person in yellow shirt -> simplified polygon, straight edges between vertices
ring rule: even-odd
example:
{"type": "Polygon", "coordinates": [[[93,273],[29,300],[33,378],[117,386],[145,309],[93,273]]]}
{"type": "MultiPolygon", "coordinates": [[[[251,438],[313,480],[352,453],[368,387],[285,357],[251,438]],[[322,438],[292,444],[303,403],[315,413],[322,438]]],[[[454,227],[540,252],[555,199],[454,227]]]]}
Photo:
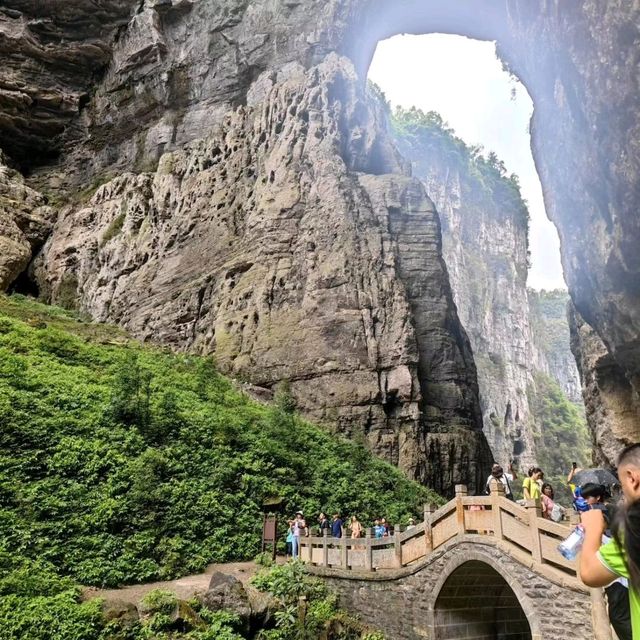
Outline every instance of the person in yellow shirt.
{"type": "Polygon", "coordinates": [[[531,467],[528,472],[528,477],[523,482],[523,492],[525,500],[536,499],[541,499],[541,490],[539,481],[543,474],[542,470],[538,467],[531,467]]]}
{"type": "Polygon", "coordinates": [[[629,582],[629,595],[633,639],[640,639],[640,442],[624,449],[620,455],[618,463],[618,473],[625,501],[619,507],[612,527],[614,539],[601,546],[602,536],[606,528],[606,523],[601,510],[591,509],[581,515],[585,536],[581,554],[579,570],[582,581],[589,587],[601,587],[609,585],[620,577],[627,578],[629,582]]]}

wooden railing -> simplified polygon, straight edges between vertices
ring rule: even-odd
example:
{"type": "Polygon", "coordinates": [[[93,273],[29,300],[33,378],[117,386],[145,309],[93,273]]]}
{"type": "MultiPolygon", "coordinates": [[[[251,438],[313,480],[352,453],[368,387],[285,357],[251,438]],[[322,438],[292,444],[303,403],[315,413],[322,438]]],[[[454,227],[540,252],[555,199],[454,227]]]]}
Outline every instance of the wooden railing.
{"type": "Polygon", "coordinates": [[[470,534],[490,537],[500,542],[511,555],[533,561],[538,567],[546,565],[571,578],[576,578],[576,563],[565,559],[557,550],[557,546],[570,532],[569,524],[556,523],[542,518],[539,501],[527,501],[526,506],[521,506],[505,498],[503,484],[492,483],[490,496],[468,496],[465,485],[456,485],[456,498],[437,510],[430,505],[425,505],[423,521],[412,528],[381,539],[372,538],[370,528],[364,538],[306,537],[300,539],[302,560],[313,565],[345,570],[379,571],[412,566],[449,541],[470,534]]]}

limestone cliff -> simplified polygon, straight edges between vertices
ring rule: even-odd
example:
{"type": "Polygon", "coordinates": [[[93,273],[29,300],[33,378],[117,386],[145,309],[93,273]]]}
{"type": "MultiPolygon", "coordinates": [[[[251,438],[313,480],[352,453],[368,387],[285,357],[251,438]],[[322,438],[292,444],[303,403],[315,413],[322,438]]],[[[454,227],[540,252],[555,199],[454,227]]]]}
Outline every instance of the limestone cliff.
{"type": "Polygon", "coordinates": [[[567,294],[563,292],[535,292],[526,288],[528,261],[528,211],[520,194],[516,177],[507,177],[503,166],[493,153],[485,157],[456,137],[437,113],[399,108],[390,116],[395,139],[402,154],[412,162],[414,174],[422,180],[440,215],[443,232],[443,251],[458,312],[469,337],[477,367],[484,431],[496,459],[504,461],[516,459],[522,468],[541,459],[536,444],[545,428],[532,405],[532,398],[537,396],[541,372],[555,379],[572,402],[581,402],[577,366],[569,347],[569,330],[566,316],[567,294]]]}
{"type": "Polygon", "coordinates": [[[579,368],[587,420],[593,443],[593,461],[595,465],[614,469],[617,465],[618,455],[622,448],[638,441],[637,431],[638,427],[637,415],[640,411],[640,401],[634,389],[595,331],[581,317],[572,306],[570,312],[571,346],[579,368]]]}
{"type": "Polygon", "coordinates": [[[576,359],[570,348],[571,341],[568,314],[569,297],[567,293],[561,290],[549,291],[536,291],[529,288],[528,295],[531,323],[534,342],[541,357],[537,361],[543,366],[539,368],[557,382],[567,398],[572,402],[581,405],[582,401],[582,389],[576,359]]]}
{"type": "Polygon", "coordinates": [[[447,494],[461,479],[475,486],[491,459],[481,432],[474,364],[466,337],[457,317],[441,255],[439,220],[419,181],[403,175],[399,159],[378,123],[383,120],[358,87],[352,66],[346,59],[331,55],[308,71],[296,63],[257,79],[244,105],[229,113],[206,137],[161,157],[156,172],[124,173],[99,187],[89,200],[64,207],[48,242],[32,266],[31,273],[47,300],[66,303],[73,300],[95,319],[115,321],[144,339],[215,354],[222,370],[268,388],[287,379],[296,404],[305,414],[353,438],[364,439],[375,452],[447,494]],[[382,176],[365,172],[375,163],[382,176]]]}
{"type": "Polygon", "coordinates": [[[252,352],[261,356],[254,375],[266,383],[287,374],[307,384],[298,396],[321,394],[346,433],[356,423],[376,448],[424,478],[429,437],[446,422],[475,435],[479,425],[473,368],[440,260],[426,267],[426,254],[438,255],[437,221],[420,186],[405,176],[363,90],[367,64],[378,39],[398,33],[452,32],[497,41],[504,62],[523,80],[534,100],[533,146],[549,212],[559,228],[566,276],[576,308],[599,335],[623,377],[637,392],[640,352],[638,184],[640,173],[638,102],[635,73],[640,9],[635,4],[514,0],[408,0],[400,4],[379,0],[298,0],[294,2],[230,0],[105,0],[98,5],[88,0],[5,0],[0,13],[0,50],[8,61],[0,71],[0,134],[3,149],[30,174],[30,184],[61,211],[53,234],[30,273],[53,299],[62,291],[99,316],[118,320],[142,335],[190,347],[219,349],[226,367],[254,373],[252,352]],[[358,389],[346,405],[333,385],[325,394],[322,380],[332,373],[358,389]],[[426,246],[410,247],[405,230],[420,221],[426,246]],[[88,184],[104,184],[85,205],[88,184]],[[421,291],[414,270],[429,274],[421,291]],[[264,311],[273,308],[273,322],[265,325],[264,311]],[[362,264],[367,260],[382,266],[375,272],[362,264]],[[438,336],[436,349],[425,336],[438,336]]]}

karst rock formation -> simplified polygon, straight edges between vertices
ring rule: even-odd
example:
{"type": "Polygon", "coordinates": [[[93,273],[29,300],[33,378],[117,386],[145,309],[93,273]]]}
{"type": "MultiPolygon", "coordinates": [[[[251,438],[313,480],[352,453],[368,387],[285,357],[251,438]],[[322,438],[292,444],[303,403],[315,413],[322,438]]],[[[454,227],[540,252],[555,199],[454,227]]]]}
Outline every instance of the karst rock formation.
{"type": "MultiPolygon", "coordinates": [[[[599,385],[624,385],[628,404],[614,411],[636,411],[640,375],[639,130],[636,61],[640,9],[633,3],[589,1],[467,0],[418,1],[342,0],[5,0],[0,10],[0,148],[0,287],[37,291],[47,300],[80,308],[96,319],[119,323],[140,338],[214,354],[222,370],[265,387],[286,380],[301,411],[368,445],[411,475],[448,494],[456,481],[478,486],[492,457],[484,437],[473,356],[454,304],[442,252],[439,222],[433,203],[391,141],[379,105],[366,92],[366,71],[377,40],[399,33],[448,32],[497,41],[503,63],[525,83],[534,101],[533,145],[548,210],[560,233],[564,268],[574,306],[606,352],[606,367],[598,372],[599,385]]],[[[600,433],[616,417],[599,411],[600,433]]],[[[584,362],[597,368],[604,359],[585,356],[584,362]]]]}

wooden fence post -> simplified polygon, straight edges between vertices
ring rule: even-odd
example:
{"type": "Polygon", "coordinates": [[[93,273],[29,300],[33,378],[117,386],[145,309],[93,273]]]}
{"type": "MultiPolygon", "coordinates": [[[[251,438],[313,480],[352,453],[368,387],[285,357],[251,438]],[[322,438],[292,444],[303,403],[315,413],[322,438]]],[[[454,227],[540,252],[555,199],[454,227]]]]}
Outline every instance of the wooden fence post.
{"type": "Polygon", "coordinates": [[[458,532],[460,536],[465,535],[465,530],[464,507],[462,499],[468,495],[467,485],[455,485],[456,513],[458,532]]]}
{"type": "Polygon", "coordinates": [[[533,559],[537,562],[542,563],[542,558],[541,543],[537,520],[541,515],[541,507],[540,498],[534,500],[532,499],[526,500],[525,504],[528,514],[530,533],[531,531],[531,548],[533,559]]]}
{"type": "Polygon", "coordinates": [[[372,545],[371,528],[367,527],[365,531],[365,570],[371,571],[373,570],[372,553],[372,545]]]}
{"type": "Polygon", "coordinates": [[[432,526],[431,520],[432,514],[435,510],[435,505],[428,503],[424,503],[424,515],[425,547],[425,555],[430,553],[433,549],[433,545],[432,526]]]}
{"type": "Polygon", "coordinates": [[[490,483],[490,488],[491,504],[493,524],[494,536],[501,541],[503,538],[502,524],[500,506],[501,500],[504,499],[505,493],[505,488],[503,484],[497,480],[492,480],[490,483]]]}

